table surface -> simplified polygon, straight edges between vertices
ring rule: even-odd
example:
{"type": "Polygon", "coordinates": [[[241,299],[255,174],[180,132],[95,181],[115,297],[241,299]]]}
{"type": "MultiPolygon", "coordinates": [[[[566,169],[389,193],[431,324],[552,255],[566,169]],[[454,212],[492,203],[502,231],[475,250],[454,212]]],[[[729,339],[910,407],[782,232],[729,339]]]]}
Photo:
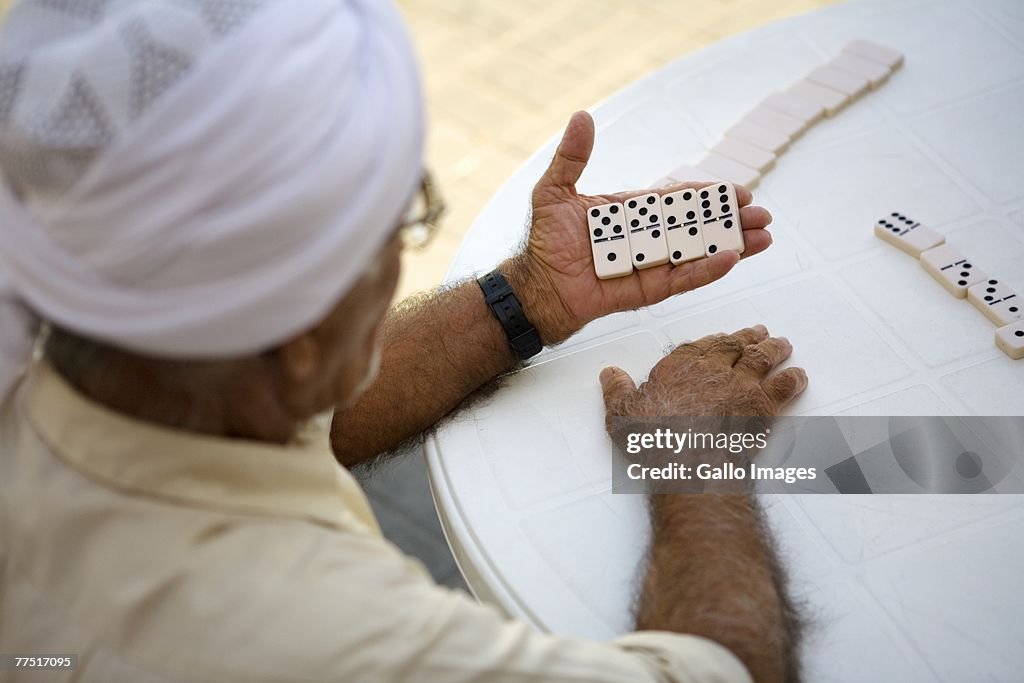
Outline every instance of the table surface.
{"type": "MultiPolygon", "coordinates": [[[[872,235],[877,216],[898,209],[938,230],[982,267],[1024,293],[1024,134],[1024,2],[987,0],[980,2],[860,2],[836,6],[737,36],[665,67],[592,109],[598,129],[595,155],[578,188],[587,194],[645,187],[679,165],[697,162],[728,126],[772,91],[784,88],[832,56],[848,38],[864,37],[902,49],[907,62],[885,85],[813,128],[787,150],[755,191],[756,201],[773,211],[775,245],[719,282],[646,310],[615,315],[593,323],[566,344],[547,350],[488,401],[458,416],[426,444],[435,499],[451,545],[475,593],[544,630],[602,639],[631,629],[630,609],[649,532],[642,496],[613,495],[598,373],[605,365],[619,365],[641,380],[672,343],[760,323],[793,340],[793,363],[807,368],[812,384],[789,412],[804,415],[1024,415],[1024,361],[1012,361],[993,346],[994,327],[967,302],[950,297],[915,261],[872,235]]],[[[811,681],[1018,681],[1024,656],[1024,498],[1016,496],[775,496],[763,499],[792,578],[793,592],[808,605],[812,623],[805,657],[811,681]]],[[[480,215],[453,262],[450,279],[485,270],[513,250],[521,239],[529,191],[553,154],[554,139],[513,175],[480,215]]]]}

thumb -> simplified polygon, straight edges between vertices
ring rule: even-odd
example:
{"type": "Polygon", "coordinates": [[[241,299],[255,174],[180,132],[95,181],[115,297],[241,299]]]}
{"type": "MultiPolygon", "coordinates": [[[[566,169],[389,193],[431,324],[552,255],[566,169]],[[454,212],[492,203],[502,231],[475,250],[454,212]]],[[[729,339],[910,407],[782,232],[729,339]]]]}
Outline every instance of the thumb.
{"type": "Polygon", "coordinates": [[[571,118],[564,132],[563,136],[550,165],[538,185],[568,188],[573,188],[581,176],[592,154],[595,136],[593,119],[586,111],[577,111],[571,118]]]}
{"type": "Polygon", "coordinates": [[[623,370],[617,367],[605,367],[600,374],[600,380],[605,404],[608,409],[633,395],[637,390],[636,385],[631,377],[623,370]]]}

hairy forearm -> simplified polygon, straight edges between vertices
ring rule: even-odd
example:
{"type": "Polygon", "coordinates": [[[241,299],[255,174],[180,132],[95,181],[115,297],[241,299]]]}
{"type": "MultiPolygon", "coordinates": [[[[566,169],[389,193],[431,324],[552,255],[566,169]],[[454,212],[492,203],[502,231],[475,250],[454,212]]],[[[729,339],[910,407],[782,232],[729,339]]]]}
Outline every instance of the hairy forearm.
{"type": "MultiPolygon", "coordinates": [[[[432,426],[452,411],[465,399],[499,375],[516,367],[517,361],[503,330],[486,304],[480,287],[473,279],[411,298],[395,307],[383,323],[381,368],[377,379],[352,407],[336,413],[332,430],[332,443],[337,457],[343,465],[350,467],[393,449],[432,426]]],[[[517,294],[528,317],[541,302],[529,268],[521,259],[511,259],[498,266],[517,294]]]]}
{"type": "Polygon", "coordinates": [[[786,594],[784,577],[754,498],[740,493],[652,495],[653,543],[637,616],[637,628],[644,630],[664,630],[703,636],[726,646],[744,663],[757,683],[799,681],[798,647],[800,622],[786,594]]]}

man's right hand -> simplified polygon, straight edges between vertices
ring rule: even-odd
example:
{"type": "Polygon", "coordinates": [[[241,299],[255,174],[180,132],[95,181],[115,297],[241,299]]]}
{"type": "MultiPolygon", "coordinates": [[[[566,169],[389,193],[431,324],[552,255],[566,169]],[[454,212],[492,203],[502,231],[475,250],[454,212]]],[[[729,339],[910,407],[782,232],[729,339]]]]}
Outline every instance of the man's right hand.
{"type": "Polygon", "coordinates": [[[793,348],[787,339],[771,337],[763,325],[728,334],[711,335],[690,343],[682,344],[655,365],[646,381],[638,388],[626,372],[616,367],[605,368],[600,376],[606,407],[606,423],[609,428],[613,417],[674,416],[728,416],[732,415],[777,416],[782,407],[805,389],[808,382],[804,369],[793,367],[774,373],[776,367],[790,357],[793,348]]]}

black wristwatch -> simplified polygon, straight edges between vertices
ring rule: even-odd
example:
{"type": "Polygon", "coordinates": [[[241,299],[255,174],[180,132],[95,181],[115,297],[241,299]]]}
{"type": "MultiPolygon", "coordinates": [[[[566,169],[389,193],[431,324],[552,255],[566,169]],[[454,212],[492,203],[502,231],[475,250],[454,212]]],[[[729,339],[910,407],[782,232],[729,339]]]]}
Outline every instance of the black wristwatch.
{"type": "Polygon", "coordinates": [[[543,347],[537,330],[528,320],[511,286],[499,271],[495,270],[476,280],[483,291],[487,303],[502,327],[514,351],[520,360],[526,360],[540,353],[543,347]]]}

